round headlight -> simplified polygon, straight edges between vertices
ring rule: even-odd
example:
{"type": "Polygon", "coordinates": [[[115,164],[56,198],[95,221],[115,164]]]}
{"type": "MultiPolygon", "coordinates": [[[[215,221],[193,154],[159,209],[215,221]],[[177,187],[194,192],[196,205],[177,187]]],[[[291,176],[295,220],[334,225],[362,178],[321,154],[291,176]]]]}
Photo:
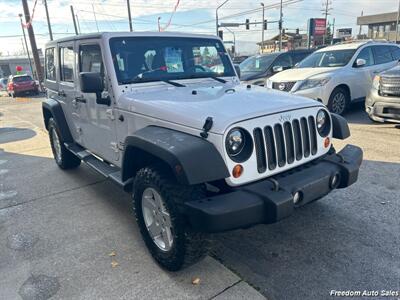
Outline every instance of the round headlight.
{"type": "Polygon", "coordinates": [[[234,129],[229,132],[229,133],[227,137],[227,150],[229,155],[234,156],[238,155],[243,149],[245,144],[245,137],[241,129],[234,129]]]}
{"type": "Polygon", "coordinates": [[[316,118],[316,122],[317,130],[321,137],[325,137],[329,135],[330,129],[331,129],[330,118],[327,111],[322,109],[318,111],[316,118]]]}
{"type": "Polygon", "coordinates": [[[225,144],[226,146],[226,150],[229,156],[233,161],[238,162],[244,162],[250,157],[253,150],[253,144],[251,136],[247,131],[241,128],[235,128],[231,130],[227,135],[225,144]]]}

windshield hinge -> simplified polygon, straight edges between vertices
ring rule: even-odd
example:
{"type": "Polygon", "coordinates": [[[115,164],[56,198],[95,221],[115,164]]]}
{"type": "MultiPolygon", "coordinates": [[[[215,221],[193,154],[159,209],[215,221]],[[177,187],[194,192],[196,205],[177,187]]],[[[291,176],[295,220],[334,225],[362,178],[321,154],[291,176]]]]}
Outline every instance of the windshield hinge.
{"type": "Polygon", "coordinates": [[[211,129],[213,125],[213,118],[211,117],[207,117],[207,118],[203,126],[203,130],[200,134],[200,136],[204,138],[208,138],[208,133],[211,129]]]}

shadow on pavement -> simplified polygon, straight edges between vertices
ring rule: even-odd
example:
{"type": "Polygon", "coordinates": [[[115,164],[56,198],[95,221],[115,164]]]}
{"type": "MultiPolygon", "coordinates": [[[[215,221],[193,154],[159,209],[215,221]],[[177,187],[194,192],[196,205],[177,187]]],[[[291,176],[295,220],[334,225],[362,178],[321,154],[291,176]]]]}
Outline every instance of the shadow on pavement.
{"type": "Polygon", "coordinates": [[[7,127],[2,127],[4,128],[0,128],[0,144],[14,142],[32,138],[32,137],[36,136],[36,132],[34,130],[27,128],[7,127]]]}
{"type": "Polygon", "coordinates": [[[243,279],[255,286],[269,299],[329,299],[331,290],[379,290],[386,289],[399,290],[400,270],[399,266],[400,256],[399,238],[400,226],[399,220],[400,216],[400,183],[398,175],[400,171],[400,164],[371,161],[364,161],[360,174],[359,182],[347,189],[335,191],[321,200],[299,209],[289,218],[273,225],[261,225],[250,229],[218,234],[214,238],[214,256],[230,268],[241,275],[243,279]]]}

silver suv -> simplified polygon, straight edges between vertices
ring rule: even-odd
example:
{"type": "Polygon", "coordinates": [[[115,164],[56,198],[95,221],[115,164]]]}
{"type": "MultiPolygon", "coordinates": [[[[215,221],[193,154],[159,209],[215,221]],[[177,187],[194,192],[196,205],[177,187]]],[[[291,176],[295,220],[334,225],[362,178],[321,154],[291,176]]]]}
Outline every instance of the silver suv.
{"type": "Polygon", "coordinates": [[[337,188],[344,188],[356,182],[362,158],[362,149],[349,145],[337,154],[332,144],[332,138],[346,139],[349,135],[348,125],[342,117],[329,113],[324,105],[315,101],[259,87],[241,85],[234,67],[220,39],[213,36],[157,32],[153,33],[105,33],[70,37],[47,43],[45,54],[47,99],[43,104],[43,115],[56,163],[63,169],[76,168],[83,162],[133,194],[133,207],[138,225],[146,245],[157,262],[166,269],[174,271],[194,263],[206,255],[208,247],[206,234],[248,227],[256,224],[276,222],[290,215],[296,208],[320,198],[337,188]]]}

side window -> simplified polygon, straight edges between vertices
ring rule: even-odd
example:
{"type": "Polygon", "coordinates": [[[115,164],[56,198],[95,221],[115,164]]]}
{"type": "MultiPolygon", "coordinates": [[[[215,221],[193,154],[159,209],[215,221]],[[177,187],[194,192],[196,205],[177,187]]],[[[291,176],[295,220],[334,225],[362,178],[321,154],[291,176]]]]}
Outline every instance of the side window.
{"type": "Polygon", "coordinates": [[[389,47],[391,48],[392,58],[394,60],[400,60],[400,47],[394,46],[389,47]]]}
{"type": "Polygon", "coordinates": [[[72,45],[67,47],[60,47],[60,77],[61,81],[68,82],[74,82],[74,66],[75,58],[73,49],[72,45]]]}
{"type": "Polygon", "coordinates": [[[101,50],[99,45],[95,44],[96,45],[81,45],[79,48],[79,71],[82,72],[94,72],[103,74],[104,72],[103,62],[102,59],[101,50]]]}
{"type": "Polygon", "coordinates": [[[299,53],[294,53],[294,55],[292,57],[293,65],[297,64],[298,63],[303,60],[303,59],[309,55],[309,53],[305,52],[297,52],[299,53]]]}
{"type": "Polygon", "coordinates": [[[284,68],[285,69],[290,68],[292,67],[292,63],[291,58],[289,54],[282,54],[277,58],[273,64],[273,66],[280,66],[284,68]]]}
{"type": "Polygon", "coordinates": [[[366,62],[365,66],[370,66],[374,65],[374,58],[371,47],[367,47],[363,49],[362,49],[359,54],[358,53],[357,59],[364,59],[366,62]]]}
{"type": "Polygon", "coordinates": [[[390,62],[393,60],[392,57],[391,53],[390,48],[389,46],[374,46],[373,49],[375,64],[382,64],[390,62]]]}
{"type": "Polygon", "coordinates": [[[45,54],[45,64],[46,72],[45,72],[47,80],[56,81],[56,75],[55,58],[54,54],[55,52],[55,48],[47,48],[45,54]]]}

